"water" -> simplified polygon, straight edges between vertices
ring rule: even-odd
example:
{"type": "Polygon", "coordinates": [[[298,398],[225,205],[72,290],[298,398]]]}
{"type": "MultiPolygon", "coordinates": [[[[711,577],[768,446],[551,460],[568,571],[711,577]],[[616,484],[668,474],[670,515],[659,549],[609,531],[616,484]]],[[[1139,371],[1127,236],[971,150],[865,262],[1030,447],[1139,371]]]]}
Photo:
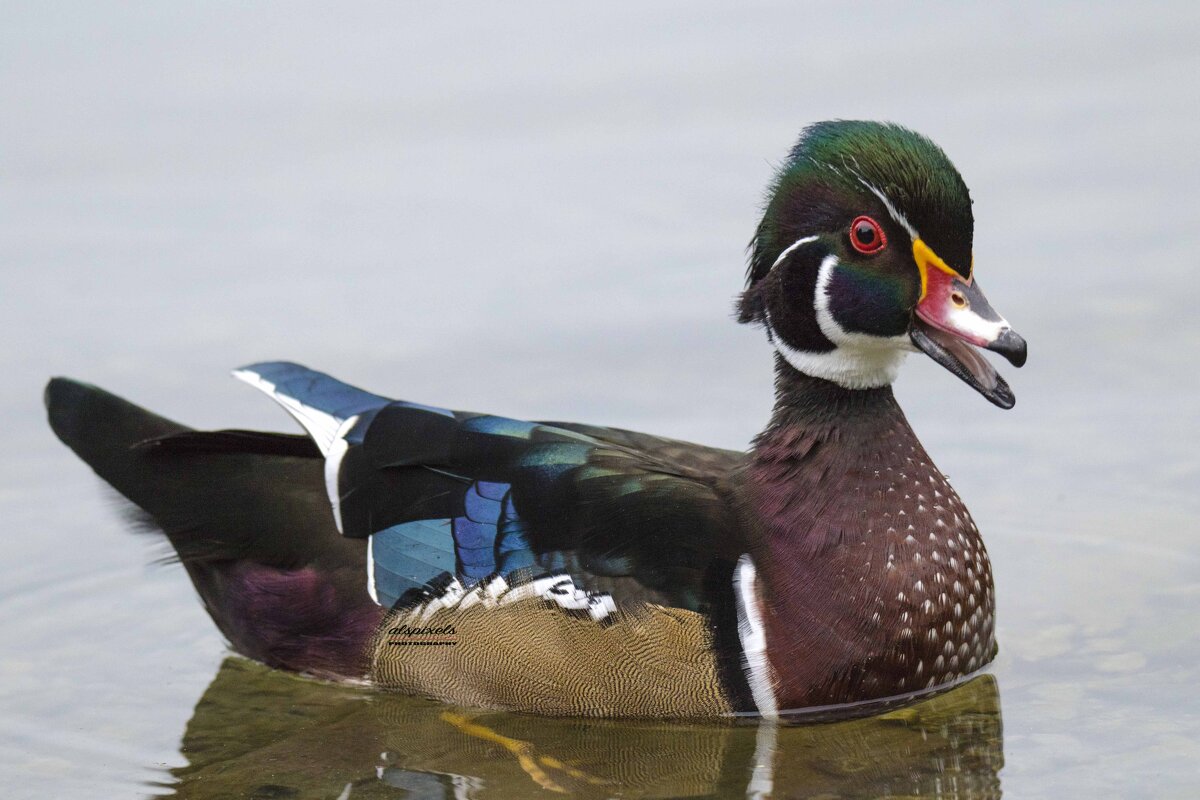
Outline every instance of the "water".
{"type": "Polygon", "coordinates": [[[461,8],[255,4],[254,8],[3,4],[0,13],[0,317],[0,408],[6,421],[0,481],[0,785],[6,797],[341,797],[529,797],[555,788],[587,796],[831,796],[1192,797],[1200,786],[1200,544],[1197,271],[1200,238],[1197,10],[1192,4],[883,8],[607,4],[584,12],[555,4],[461,8]],[[580,419],[740,448],[763,422],[770,402],[770,359],[761,335],[728,321],[763,185],[804,122],[831,117],[887,118],[924,130],[947,149],[973,188],[978,272],[991,300],[1031,343],[1029,366],[1003,369],[1019,397],[1013,412],[999,412],[928,360],[911,359],[896,391],[923,441],[971,508],[994,557],[1002,653],[986,678],[911,710],[878,719],[802,728],[578,722],[470,712],[272,675],[227,655],[181,570],[152,563],[164,553],[153,538],[131,533],[93,477],[44,427],[38,394],[51,373],[87,379],[195,426],[291,429],[271,403],[224,377],[229,368],[266,357],[297,359],[384,393],[525,417],[580,419]]]}

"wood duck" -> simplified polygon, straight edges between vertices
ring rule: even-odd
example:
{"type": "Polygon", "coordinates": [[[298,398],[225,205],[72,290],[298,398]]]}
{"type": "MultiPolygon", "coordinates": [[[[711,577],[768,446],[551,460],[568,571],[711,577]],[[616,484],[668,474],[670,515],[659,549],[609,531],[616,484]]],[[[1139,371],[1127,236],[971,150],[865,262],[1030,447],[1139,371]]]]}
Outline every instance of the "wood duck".
{"type": "Polygon", "coordinates": [[[50,423],[58,436],[167,535],[214,621],[236,651],[275,667],[427,696],[456,704],[565,715],[687,718],[745,712],[774,717],[787,710],[875,701],[946,686],[987,664],[995,655],[993,573],[972,516],[919,443],[893,396],[891,384],[908,352],[923,351],[1003,409],[1013,407],[1013,392],[975,348],[987,348],[1022,366],[1027,344],[987,302],[973,274],[973,219],[968,189],[946,154],[928,139],[901,126],[835,120],[805,128],[776,177],[752,246],[739,321],[762,326],[775,352],[776,405],[767,426],[743,453],[618,429],[564,422],[531,422],[391,400],[290,362],[259,363],[233,373],[274,398],[304,427],[307,436],[228,430],[203,433],[164,419],[97,388],[61,378],[46,387],[50,423]]]}

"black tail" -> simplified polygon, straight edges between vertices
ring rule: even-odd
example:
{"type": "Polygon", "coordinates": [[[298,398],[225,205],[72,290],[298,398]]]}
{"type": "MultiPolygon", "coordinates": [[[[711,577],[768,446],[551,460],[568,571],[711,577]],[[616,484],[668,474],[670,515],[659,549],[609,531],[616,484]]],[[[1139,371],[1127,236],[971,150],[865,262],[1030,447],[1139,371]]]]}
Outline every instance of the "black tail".
{"type": "Polygon", "coordinates": [[[56,435],[112,486],[135,502],[145,485],[145,478],[139,474],[144,464],[130,457],[131,449],[139,442],[189,430],[186,426],[158,416],[96,387],[60,377],[51,380],[46,386],[44,397],[50,424],[56,435]]]}
{"type": "Polygon", "coordinates": [[[57,377],[48,384],[44,397],[53,431],[107,483],[146,512],[168,537],[217,625],[237,651],[277,667],[328,675],[359,676],[364,671],[367,645],[380,613],[367,594],[365,542],[338,535],[324,488],[323,461],[317,448],[305,437],[242,431],[199,432],[154,414],[96,387],[57,377]]]}

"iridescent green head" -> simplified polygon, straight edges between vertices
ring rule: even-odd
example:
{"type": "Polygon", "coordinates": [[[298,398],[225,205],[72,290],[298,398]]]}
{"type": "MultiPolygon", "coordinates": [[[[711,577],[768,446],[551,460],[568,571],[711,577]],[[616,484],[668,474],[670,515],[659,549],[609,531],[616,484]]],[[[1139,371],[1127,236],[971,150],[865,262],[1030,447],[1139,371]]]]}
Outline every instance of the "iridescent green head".
{"type": "Polygon", "coordinates": [[[1024,360],[1025,344],[989,305],[973,279],[973,218],[968,187],[943,151],[926,137],[896,125],[862,121],[830,121],[807,127],[772,183],[768,203],[752,243],[746,290],[741,298],[740,320],[764,325],[773,344],[793,368],[855,389],[891,384],[906,353],[919,347],[1000,406],[1010,407],[1014,401],[1008,386],[969,345],[997,350],[1019,366],[1024,360]]]}

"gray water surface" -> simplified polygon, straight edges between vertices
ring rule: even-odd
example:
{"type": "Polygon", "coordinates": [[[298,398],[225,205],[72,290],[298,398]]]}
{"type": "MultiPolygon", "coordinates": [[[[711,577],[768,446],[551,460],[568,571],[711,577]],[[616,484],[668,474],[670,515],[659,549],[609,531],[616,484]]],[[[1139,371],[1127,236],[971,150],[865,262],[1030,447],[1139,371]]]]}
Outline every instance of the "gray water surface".
{"type": "Polygon", "coordinates": [[[1194,4],[831,5],[804,9],[794,4],[448,4],[61,4],[0,2],[0,407],[0,789],[6,797],[340,797],[366,797],[699,796],[1192,797],[1200,787],[1200,403],[1198,399],[1200,186],[1200,8],[1194,4]],[[595,723],[476,713],[274,675],[229,655],[181,569],[153,563],[166,553],[153,537],[132,533],[96,480],[46,429],[40,387],[52,373],[86,379],[193,426],[293,430],[270,401],[226,378],[229,368],[264,358],[296,359],[383,394],[522,417],[576,419],[742,448],[765,421],[771,398],[770,353],[762,335],[729,319],[765,182],[804,123],[832,117],[891,119],[928,133],[955,159],[975,197],[977,274],[995,305],[1031,343],[1026,369],[1002,368],[1019,400],[1002,413],[926,358],[911,358],[896,392],[926,446],[968,504],[993,554],[1002,652],[987,677],[903,714],[813,728],[595,723]]]}

